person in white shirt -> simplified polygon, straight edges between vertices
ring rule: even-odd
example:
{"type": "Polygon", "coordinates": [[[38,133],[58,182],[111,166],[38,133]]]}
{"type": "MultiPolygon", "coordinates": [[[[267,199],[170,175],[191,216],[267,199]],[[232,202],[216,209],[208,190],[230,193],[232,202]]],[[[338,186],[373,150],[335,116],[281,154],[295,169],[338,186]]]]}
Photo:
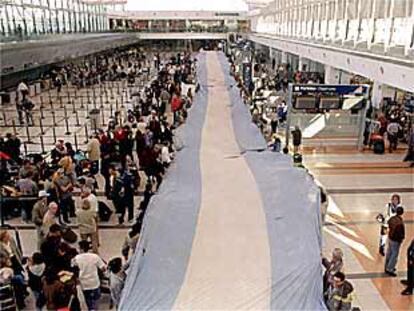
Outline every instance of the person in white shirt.
{"type": "Polygon", "coordinates": [[[170,151],[169,153],[169,148],[166,142],[164,145],[162,145],[160,154],[161,162],[162,163],[164,167],[168,167],[172,161],[170,151]]]}
{"type": "Polygon", "coordinates": [[[89,311],[97,310],[98,301],[101,295],[100,288],[100,280],[98,272],[98,269],[102,271],[106,271],[106,265],[102,259],[96,254],[89,252],[90,248],[90,242],[83,240],[79,242],[80,252],[73,260],[72,264],[79,268],[79,279],[80,283],[85,299],[89,311]]]}
{"type": "Polygon", "coordinates": [[[389,142],[389,152],[391,153],[397,149],[398,143],[398,135],[401,129],[401,125],[398,123],[396,119],[392,119],[387,127],[387,135],[389,142]]]}
{"type": "Polygon", "coordinates": [[[401,203],[401,198],[399,194],[393,194],[389,203],[386,204],[385,208],[383,213],[378,215],[377,218],[380,222],[381,223],[380,234],[379,253],[383,256],[385,256],[385,249],[387,241],[388,233],[388,222],[390,218],[397,215],[396,211],[398,207],[402,206],[401,203]]]}
{"type": "Polygon", "coordinates": [[[29,89],[27,85],[24,81],[23,81],[19,83],[17,90],[21,95],[23,99],[29,94],[29,89]]]}

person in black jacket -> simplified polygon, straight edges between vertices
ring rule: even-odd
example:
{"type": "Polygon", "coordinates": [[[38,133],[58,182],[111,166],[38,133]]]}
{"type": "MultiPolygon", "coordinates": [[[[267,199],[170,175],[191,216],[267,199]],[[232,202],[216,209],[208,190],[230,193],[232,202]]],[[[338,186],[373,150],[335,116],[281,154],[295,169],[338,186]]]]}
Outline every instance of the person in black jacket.
{"type": "Polygon", "coordinates": [[[60,225],[54,224],[49,227],[49,232],[45,240],[41,246],[41,253],[43,257],[44,261],[47,266],[54,266],[58,260],[59,254],[59,249],[62,242],[62,231],[60,225]]]}
{"type": "Polygon", "coordinates": [[[20,158],[21,150],[20,152],[21,143],[20,139],[15,135],[7,132],[6,137],[7,139],[5,143],[5,150],[4,152],[8,154],[13,160],[19,163],[20,162],[20,158]]]}
{"type": "Polygon", "coordinates": [[[124,218],[126,210],[126,206],[124,198],[125,198],[125,191],[124,184],[119,172],[115,167],[111,166],[109,170],[110,174],[110,180],[111,188],[110,197],[112,201],[119,219],[119,223],[121,226],[124,222],[124,218]]]}
{"type": "Polygon", "coordinates": [[[402,295],[413,295],[414,287],[414,238],[413,238],[407,250],[407,280],[401,282],[408,287],[401,292],[402,295]]]}
{"type": "Polygon", "coordinates": [[[141,212],[138,219],[142,221],[143,218],[145,214],[150,201],[152,196],[154,195],[152,182],[151,184],[150,182],[146,184],[146,185],[143,197],[143,200],[141,201],[139,209],[141,212]]]}
{"type": "Polygon", "coordinates": [[[299,152],[299,148],[301,144],[302,140],[302,133],[299,127],[300,126],[295,126],[295,130],[293,132],[292,130],[292,135],[294,150],[294,154],[295,154],[299,152]]]}

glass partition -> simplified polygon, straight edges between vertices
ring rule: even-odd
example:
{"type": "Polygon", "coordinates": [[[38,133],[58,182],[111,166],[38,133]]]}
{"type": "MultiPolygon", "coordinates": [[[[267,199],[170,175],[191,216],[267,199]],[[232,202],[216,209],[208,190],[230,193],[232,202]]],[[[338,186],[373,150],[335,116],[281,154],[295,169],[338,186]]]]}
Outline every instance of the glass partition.
{"type": "Polygon", "coordinates": [[[88,31],[91,32],[108,30],[106,10],[103,4],[89,4],[85,3],[81,0],[21,0],[17,1],[10,1],[4,2],[0,8],[0,41],[8,41],[41,38],[41,35],[48,34],[88,31]]]}

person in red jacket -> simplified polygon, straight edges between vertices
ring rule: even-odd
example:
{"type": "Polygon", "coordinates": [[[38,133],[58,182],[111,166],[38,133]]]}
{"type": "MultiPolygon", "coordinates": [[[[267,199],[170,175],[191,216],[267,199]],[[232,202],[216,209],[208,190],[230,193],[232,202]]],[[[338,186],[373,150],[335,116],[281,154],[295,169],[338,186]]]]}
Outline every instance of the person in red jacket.
{"type": "Polygon", "coordinates": [[[179,111],[181,110],[182,106],[182,101],[179,95],[178,94],[174,94],[171,100],[171,107],[174,117],[174,123],[175,125],[178,121],[179,111]]]}

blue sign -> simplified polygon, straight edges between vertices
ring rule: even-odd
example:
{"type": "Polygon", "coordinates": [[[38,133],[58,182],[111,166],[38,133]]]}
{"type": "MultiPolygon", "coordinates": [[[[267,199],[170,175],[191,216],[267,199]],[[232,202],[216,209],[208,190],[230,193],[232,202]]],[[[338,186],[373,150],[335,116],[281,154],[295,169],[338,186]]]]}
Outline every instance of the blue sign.
{"type": "Polygon", "coordinates": [[[328,85],[298,84],[294,84],[292,88],[293,93],[307,93],[305,94],[312,93],[327,94],[344,95],[350,95],[361,96],[367,94],[368,86],[364,85],[328,85]]]}

